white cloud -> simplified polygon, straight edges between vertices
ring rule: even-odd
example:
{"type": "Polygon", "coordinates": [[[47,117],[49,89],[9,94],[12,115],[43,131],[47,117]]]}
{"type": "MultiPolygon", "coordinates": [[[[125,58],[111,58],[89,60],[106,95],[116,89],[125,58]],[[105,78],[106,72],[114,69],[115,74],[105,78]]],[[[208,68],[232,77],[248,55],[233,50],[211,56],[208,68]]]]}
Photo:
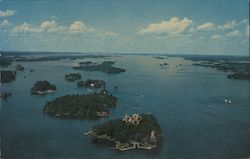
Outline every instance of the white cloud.
{"type": "Polygon", "coordinates": [[[226,36],[231,37],[237,37],[241,36],[241,32],[238,30],[234,30],[234,31],[227,33],[226,36]]]}
{"type": "Polygon", "coordinates": [[[80,33],[84,32],[88,30],[86,25],[81,21],[76,21],[74,22],[69,26],[68,31],[71,33],[80,33]]]}
{"type": "Polygon", "coordinates": [[[195,31],[195,29],[193,27],[189,29],[189,33],[194,33],[195,31]]]}
{"type": "Polygon", "coordinates": [[[33,25],[26,23],[21,24],[23,25],[17,26],[13,29],[13,32],[18,33],[36,33],[49,32],[47,33],[59,32],[65,30],[65,27],[59,26],[58,23],[57,23],[53,20],[51,21],[46,21],[42,22],[39,26],[31,26],[33,25]]]}
{"type": "Polygon", "coordinates": [[[234,20],[232,21],[230,21],[223,25],[219,25],[218,28],[224,30],[234,29],[237,24],[238,23],[234,20]]]}
{"type": "Polygon", "coordinates": [[[105,31],[103,35],[109,37],[117,36],[118,34],[118,33],[106,31],[106,33],[105,31]]]}
{"type": "Polygon", "coordinates": [[[210,38],[214,40],[215,39],[222,39],[223,37],[221,35],[217,34],[214,35],[210,38]]]}
{"type": "Polygon", "coordinates": [[[182,18],[182,20],[176,17],[172,17],[169,21],[164,21],[157,23],[153,23],[149,24],[146,28],[141,29],[143,30],[138,31],[139,34],[152,34],[150,33],[157,34],[176,34],[184,32],[186,29],[187,28],[192,25],[193,21],[185,17],[183,20],[182,18]]]}
{"type": "Polygon", "coordinates": [[[249,25],[246,26],[245,35],[248,36],[250,35],[249,32],[249,25]]]}
{"type": "Polygon", "coordinates": [[[206,31],[210,31],[215,29],[215,25],[213,23],[209,22],[205,23],[197,27],[197,30],[206,31]]]}
{"type": "Polygon", "coordinates": [[[15,13],[15,11],[11,10],[1,11],[0,9],[0,17],[4,17],[13,16],[15,13]]]}
{"type": "Polygon", "coordinates": [[[4,21],[0,22],[0,30],[1,30],[8,29],[6,28],[10,25],[9,24],[8,20],[5,19],[4,21]]]}

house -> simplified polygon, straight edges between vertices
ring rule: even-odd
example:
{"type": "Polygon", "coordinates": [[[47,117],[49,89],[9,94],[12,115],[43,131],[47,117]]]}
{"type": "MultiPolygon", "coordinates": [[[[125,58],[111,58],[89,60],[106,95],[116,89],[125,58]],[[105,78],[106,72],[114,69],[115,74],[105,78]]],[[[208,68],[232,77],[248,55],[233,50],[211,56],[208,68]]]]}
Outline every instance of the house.
{"type": "Polygon", "coordinates": [[[137,125],[141,122],[142,118],[139,114],[133,114],[132,116],[128,116],[127,113],[122,120],[123,121],[126,123],[130,123],[136,125],[137,125]]]}
{"type": "Polygon", "coordinates": [[[150,139],[152,142],[156,142],[156,135],[155,137],[156,131],[152,130],[150,135],[150,139]]]}

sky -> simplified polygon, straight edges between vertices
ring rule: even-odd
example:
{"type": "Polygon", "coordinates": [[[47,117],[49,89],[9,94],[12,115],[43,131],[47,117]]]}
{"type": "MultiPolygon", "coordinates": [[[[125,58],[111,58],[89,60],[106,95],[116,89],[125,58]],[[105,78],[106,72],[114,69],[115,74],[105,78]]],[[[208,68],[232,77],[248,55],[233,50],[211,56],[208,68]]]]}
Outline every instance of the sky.
{"type": "Polygon", "coordinates": [[[248,0],[0,0],[0,51],[38,51],[61,52],[87,52],[110,53],[150,53],[173,54],[230,55],[249,55],[249,7],[248,0]]]}

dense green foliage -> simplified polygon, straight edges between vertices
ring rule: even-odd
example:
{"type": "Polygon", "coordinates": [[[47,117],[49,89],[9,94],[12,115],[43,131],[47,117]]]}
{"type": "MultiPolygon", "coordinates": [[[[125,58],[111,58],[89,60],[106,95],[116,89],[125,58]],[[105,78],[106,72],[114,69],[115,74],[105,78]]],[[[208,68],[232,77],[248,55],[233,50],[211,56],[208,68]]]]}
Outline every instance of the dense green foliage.
{"type": "Polygon", "coordinates": [[[72,73],[65,75],[65,80],[70,81],[74,81],[82,78],[82,76],[78,73],[72,73]]]}
{"type": "Polygon", "coordinates": [[[160,133],[161,135],[161,130],[156,118],[153,115],[149,114],[141,114],[142,118],[142,120],[140,124],[139,125],[135,125],[130,123],[126,123],[119,119],[109,121],[101,125],[94,127],[94,130],[97,135],[103,135],[105,134],[110,137],[116,139],[114,140],[119,141],[123,143],[126,143],[132,140],[133,141],[140,141],[145,140],[150,143],[150,135],[152,130],[156,131],[157,137],[157,142],[161,142],[162,139],[160,133]]]}
{"type": "Polygon", "coordinates": [[[96,63],[89,61],[85,61],[87,62],[79,62],[79,65],[92,65],[96,64],[96,63]]]}
{"type": "Polygon", "coordinates": [[[24,67],[21,65],[19,64],[15,66],[16,70],[19,71],[24,71],[24,67]]]}
{"type": "Polygon", "coordinates": [[[105,81],[101,80],[96,80],[88,79],[85,81],[81,81],[77,82],[77,86],[80,87],[89,87],[100,88],[104,88],[105,86],[105,81]]]}
{"type": "Polygon", "coordinates": [[[124,72],[127,70],[120,68],[115,67],[111,66],[115,63],[111,61],[105,61],[101,64],[86,65],[73,67],[73,69],[81,70],[90,71],[97,71],[104,72],[110,74],[115,74],[123,72],[124,72]]]}
{"type": "Polygon", "coordinates": [[[1,83],[8,83],[14,80],[15,80],[16,76],[16,72],[14,71],[15,72],[11,71],[1,71],[1,83]]]}
{"type": "Polygon", "coordinates": [[[47,102],[47,103],[44,107],[43,111],[48,114],[54,116],[58,116],[63,117],[84,119],[86,118],[90,119],[94,119],[99,118],[98,113],[99,112],[108,112],[107,108],[114,107],[116,104],[116,98],[110,95],[96,94],[90,94],[86,95],[68,95],[57,98],[51,102],[47,102]]]}
{"type": "Polygon", "coordinates": [[[5,67],[9,67],[7,66],[11,65],[14,60],[13,57],[7,57],[3,55],[1,56],[0,57],[0,66],[5,67]]]}
{"type": "Polygon", "coordinates": [[[56,90],[56,86],[51,84],[47,81],[46,80],[44,81],[37,81],[31,89],[31,93],[34,94],[42,94],[40,93],[38,92],[44,92],[50,90],[54,91],[56,90]]]}
{"type": "Polygon", "coordinates": [[[10,92],[4,92],[0,93],[0,98],[4,99],[6,102],[8,98],[11,97],[12,93],[10,92]]]}
{"type": "Polygon", "coordinates": [[[234,73],[227,76],[228,78],[233,79],[239,79],[246,80],[250,80],[250,73],[238,72],[236,73],[234,73]]]}

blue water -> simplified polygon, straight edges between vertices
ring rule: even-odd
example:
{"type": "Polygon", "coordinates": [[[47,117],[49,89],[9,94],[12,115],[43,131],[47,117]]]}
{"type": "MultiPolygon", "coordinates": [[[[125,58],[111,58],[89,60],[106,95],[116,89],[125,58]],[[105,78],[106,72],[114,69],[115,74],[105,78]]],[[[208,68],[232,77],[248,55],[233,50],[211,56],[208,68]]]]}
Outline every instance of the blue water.
{"type": "Polygon", "coordinates": [[[124,55],[105,59],[81,59],[75,61],[67,60],[48,62],[23,62],[14,63],[10,68],[17,64],[21,64],[27,69],[23,72],[18,72],[16,80],[11,83],[1,85],[1,91],[8,91],[12,92],[12,97],[7,101],[1,101],[0,120],[1,151],[3,159],[167,159],[177,158],[190,159],[199,158],[213,159],[217,158],[228,159],[240,158],[250,156],[250,124],[249,81],[226,79],[226,73],[216,71],[212,69],[195,66],[192,66],[192,61],[185,60],[180,57],[170,57],[164,60],[155,59],[151,56],[129,55],[124,55]],[[45,103],[62,95],[78,93],[87,93],[87,89],[80,89],[76,87],[76,82],[68,82],[64,80],[64,75],[71,72],[80,72],[84,79],[102,79],[106,81],[108,90],[118,98],[118,102],[117,107],[113,109],[109,119],[118,118],[127,113],[151,113],[155,115],[161,125],[164,141],[160,150],[156,152],[134,151],[122,152],[118,152],[104,146],[91,144],[91,137],[81,136],[80,133],[91,128],[92,126],[103,122],[104,118],[96,121],[61,119],[50,117],[42,113],[42,109],[45,103]],[[79,62],[88,60],[100,62],[106,60],[116,61],[115,66],[125,68],[127,71],[121,74],[111,75],[99,72],[90,72],[78,70],[73,70],[71,66],[76,66],[79,62]],[[41,96],[31,96],[29,90],[37,80],[46,80],[57,85],[57,93],[41,96]],[[165,69],[161,69],[159,64],[165,62],[171,64],[165,69]],[[224,98],[232,99],[232,105],[224,105],[224,98]],[[115,91],[113,86],[118,86],[119,90],[115,91]],[[30,72],[29,69],[34,69],[34,72],[30,72]],[[183,65],[176,67],[179,64],[183,65]]]}

